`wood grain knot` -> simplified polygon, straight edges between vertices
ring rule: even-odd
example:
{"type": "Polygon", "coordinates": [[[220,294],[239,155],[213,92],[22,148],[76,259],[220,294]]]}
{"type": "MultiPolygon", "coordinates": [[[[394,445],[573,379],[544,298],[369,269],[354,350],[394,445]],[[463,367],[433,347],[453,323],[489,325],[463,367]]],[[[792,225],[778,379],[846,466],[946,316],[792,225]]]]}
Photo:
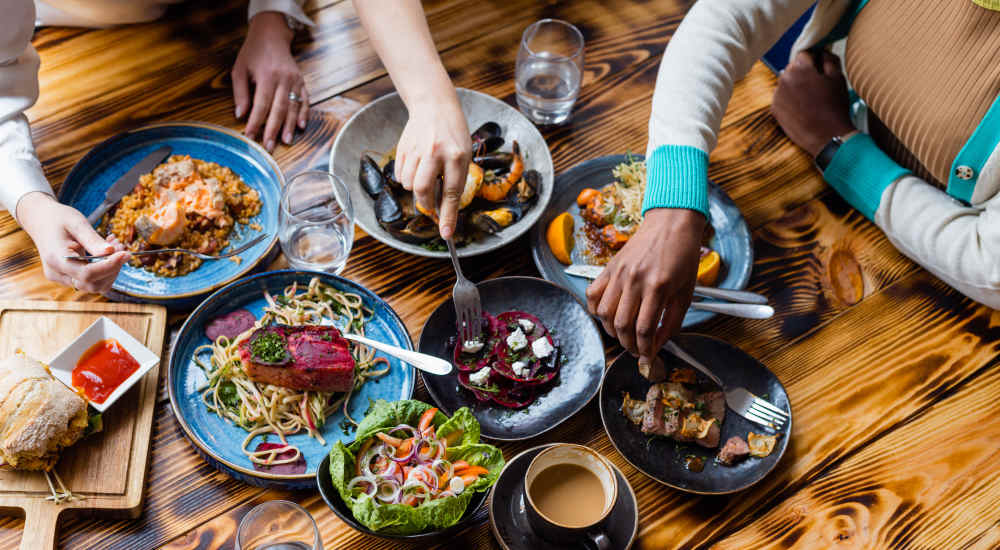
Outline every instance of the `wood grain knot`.
{"type": "Polygon", "coordinates": [[[837,300],[848,305],[853,305],[859,302],[864,296],[864,280],[860,264],[849,250],[841,249],[836,249],[832,253],[827,265],[827,269],[831,291],[837,300]]]}
{"type": "Polygon", "coordinates": [[[828,518],[823,527],[823,539],[830,547],[843,548],[865,548],[867,544],[867,538],[870,516],[868,507],[853,503],[840,506],[830,511],[828,518]]]}

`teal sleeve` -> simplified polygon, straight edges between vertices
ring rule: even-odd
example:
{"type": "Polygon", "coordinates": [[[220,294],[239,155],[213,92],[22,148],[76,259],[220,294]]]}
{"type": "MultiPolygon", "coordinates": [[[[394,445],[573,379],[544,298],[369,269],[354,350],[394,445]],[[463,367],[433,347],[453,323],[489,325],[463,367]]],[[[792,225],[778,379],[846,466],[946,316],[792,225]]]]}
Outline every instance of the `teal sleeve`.
{"type": "Polygon", "coordinates": [[[823,174],[825,180],[847,201],[870,220],[874,220],[875,213],[879,206],[883,192],[891,183],[911,172],[902,167],[881,151],[869,135],[859,133],[850,138],[839,148],[823,174]]]}
{"type": "Polygon", "coordinates": [[[647,160],[647,182],[642,209],[643,213],[654,208],[679,208],[695,210],[708,217],[708,154],[696,147],[675,145],[664,145],[655,149],[647,160]]]}

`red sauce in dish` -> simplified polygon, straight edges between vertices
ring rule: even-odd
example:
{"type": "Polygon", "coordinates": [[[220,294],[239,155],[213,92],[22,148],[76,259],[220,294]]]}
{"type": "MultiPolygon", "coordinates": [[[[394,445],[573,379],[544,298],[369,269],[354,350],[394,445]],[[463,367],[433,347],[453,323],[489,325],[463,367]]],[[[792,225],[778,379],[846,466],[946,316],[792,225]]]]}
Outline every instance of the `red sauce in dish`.
{"type": "Polygon", "coordinates": [[[92,346],[81,356],[72,372],[72,385],[83,392],[84,396],[92,402],[102,404],[114,390],[139,368],[139,363],[114,339],[106,339],[98,342],[92,346]]]}

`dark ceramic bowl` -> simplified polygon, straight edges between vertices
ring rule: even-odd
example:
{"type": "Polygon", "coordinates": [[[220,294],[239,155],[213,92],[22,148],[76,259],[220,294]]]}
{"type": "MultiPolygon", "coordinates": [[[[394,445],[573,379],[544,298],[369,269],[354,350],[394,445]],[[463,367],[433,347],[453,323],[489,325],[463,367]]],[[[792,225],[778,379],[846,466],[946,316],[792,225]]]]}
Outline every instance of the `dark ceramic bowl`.
{"type": "MultiPolygon", "coordinates": [[[[598,392],[605,365],[603,344],[600,331],[582,303],[564,288],[541,279],[530,277],[502,277],[477,284],[484,310],[494,315],[507,311],[520,310],[536,315],[552,333],[566,359],[554,381],[541,391],[536,400],[529,406],[516,410],[478,401],[471,392],[459,386],[456,369],[447,375],[439,376],[421,373],[426,388],[440,409],[450,416],[458,408],[468,406],[480,423],[483,436],[490,439],[508,441],[531,438],[557,426],[585,406],[598,392]]],[[[449,343],[456,335],[456,319],[454,303],[449,298],[433,312],[424,325],[418,346],[420,352],[451,360],[454,352],[449,343]]]]}
{"type": "MultiPolygon", "coordinates": [[[[650,478],[676,489],[697,494],[726,494],[746,489],[761,480],[773,470],[786,450],[792,426],[792,417],[782,430],[772,453],[764,458],[750,457],[733,466],[725,466],[714,461],[718,449],[707,449],[693,443],[678,443],[670,439],[646,436],[620,412],[625,391],[635,398],[644,398],[651,383],[639,374],[636,359],[626,353],[618,357],[608,369],[600,393],[599,408],[603,425],[613,445],[627,461],[650,478]],[[683,461],[689,454],[705,459],[703,472],[694,472],[687,469],[683,461]]],[[[762,364],[738,348],[712,337],[690,333],[676,336],[673,341],[711,370],[728,385],[742,387],[791,413],[789,398],[779,379],[762,364]]],[[[749,431],[770,435],[776,431],[753,423],[739,416],[727,407],[721,430],[720,446],[731,436],[738,435],[745,439],[749,431]]],[[[659,353],[668,368],[686,366],[683,362],[664,350],[659,353]]]]}
{"type": "Polygon", "coordinates": [[[445,540],[449,537],[471,526],[479,524],[486,520],[488,512],[483,505],[486,501],[490,491],[477,492],[471,499],[465,512],[456,524],[441,530],[411,535],[393,535],[373,531],[356,521],[349,507],[344,502],[336,488],[332,485],[332,480],[329,470],[329,455],[320,463],[316,476],[317,486],[322,497],[332,511],[343,521],[357,531],[384,539],[421,544],[426,545],[445,540]]]}

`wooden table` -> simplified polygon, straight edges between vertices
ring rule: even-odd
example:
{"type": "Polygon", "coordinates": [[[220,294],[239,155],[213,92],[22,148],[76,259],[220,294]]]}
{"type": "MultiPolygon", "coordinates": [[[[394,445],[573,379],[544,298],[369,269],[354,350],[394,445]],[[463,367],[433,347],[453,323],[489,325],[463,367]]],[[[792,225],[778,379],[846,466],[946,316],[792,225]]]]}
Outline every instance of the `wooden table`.
{"type": "MultiPolygon", "coordinates": [[[[507,457],[542,442],[573,441],[593,446],[623,468],[641,503],[640,547],[798,548],[987,548],[1000,546],[1000,369],[996,369],[1000,314],[967,300],[896,252],[881,232],[829,190],[812,167],[809,158],[786,139],[768,111],[775,78],[760,63],[737,85],[709,173],[740,206],[755,236],[756,263],[750,288],[768,295],[780,313],[768,321],[718,319],[697,329],[733,342],[771,367],[788,389],[796,416],[790,447],[779,467],[756,487],[730,497],[697,497],[662,487],[631,468],[612,447],[602,429],[594,402],[558,428],[532,441],[502,446],[507,457]]],[[[193,119],[242,128],[233,118],[228,73],[245,31],[244,2],[193,3],[170,11],[164,21],[112,30],[44,29],[33,40],[42,57],[41,98],[29,114],[47,176],[58,186],[74,163],[96,143],[122,131],[155,121],[193,119]]],[[[514,102],[513,70],[519,35],[530,22],[543,17],[565,18],[580,27],[587,39],[585,77],[572,122],[544,132],[559,173],[590,157],[645,149],[650,100],[662,50],[691,2],[681,0],[568,2],[429,0],[425,5],[437,45],[456,84],[514,102]]],[[[363,537],[335,518],[315,493],[264,491],[236,481],[204,464],[183,436],[162,393],[157,411],[144,514],[135,522],[67,518],[60,526],[62,548],[230,548],[238,520],[255,504],[280,497],[300,502],[317,517],[327,549],[388,548],[386,541],[363,537]]],[[[280,147],[275,155],[286,173],[324,164],[338,127],[362,105],[392,89],[347,0],[318,0],[306,10],[320,25],[297,41],[296,50],[315,104],[308,128],[292,147],[280,147]]],[[[454,280],[449,263],[403,255],[359,232],[345,275],[381,294],[401,314],[415,339],[426,316],[448,293],[454,280]]],[[[0,217],[0,298],[98,300],[44,280],[36,250],[8,215],[0,217]]],[[[463,262],[474,281],[507,274],[536,275],[525,238],[493,255],[463,262]]],[[[447,548],[498,548],[486,524],[461,533],[447,548]]],[[[0,549],[16,546],[23,521],[0,517],[0,549]]],[[[608,342],[609,360],[621,350],[608,342]]]]}

